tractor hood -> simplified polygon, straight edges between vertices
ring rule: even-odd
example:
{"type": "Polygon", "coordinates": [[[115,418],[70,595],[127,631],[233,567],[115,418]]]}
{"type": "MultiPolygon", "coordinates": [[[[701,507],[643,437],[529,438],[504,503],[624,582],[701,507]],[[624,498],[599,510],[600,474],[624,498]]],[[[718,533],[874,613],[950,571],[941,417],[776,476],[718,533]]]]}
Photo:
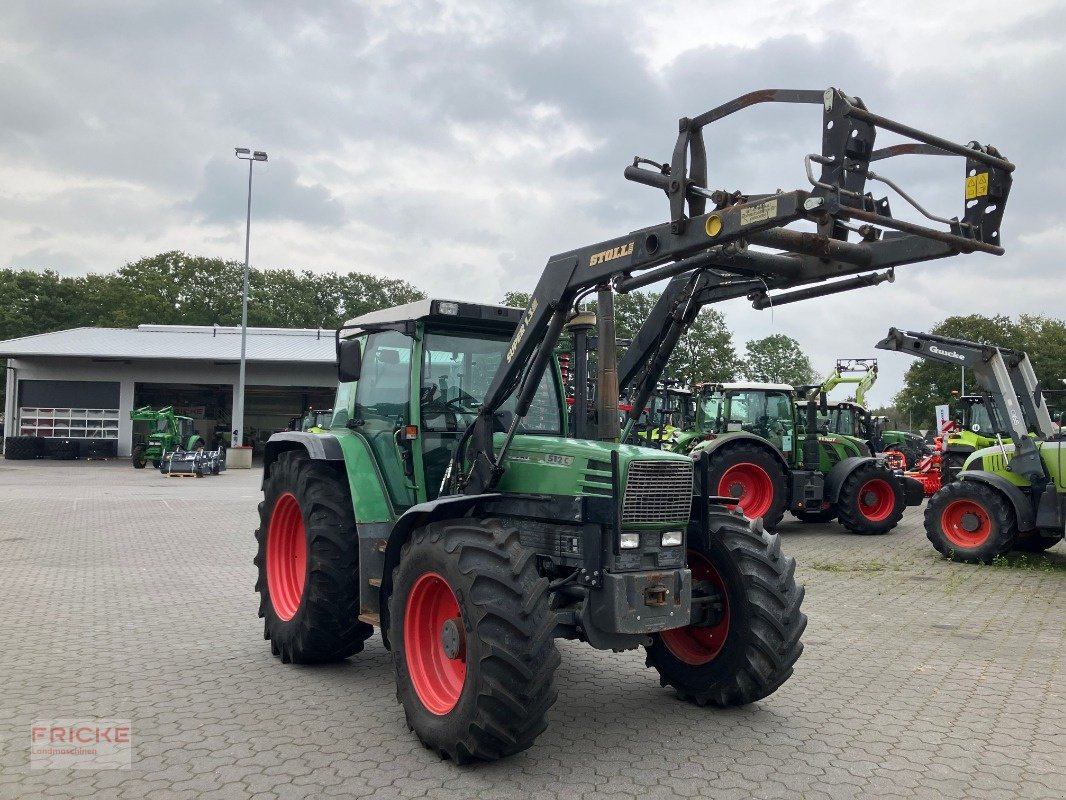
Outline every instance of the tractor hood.
{"type": "MultiPolygon", "coordinates": [[[[516,435],[503,461],[504,472],[497,487],[502,492],[587,497],[613,497],[616,478],[611,468],[616,453],[618,466],[617,485],[629,502],[636,502],[638,495],[659,494],[666,504],[674,494],[676,509],[667,514],[672,520],[687,520],[690,512],[692,489],[692,460],[688,456],[654,449],[616,443],[569,439],[550,436],[516,435]],[[635,463],[641,464],[638,470],[631,469],[635,463]]],[[[497,434],[496,446],[502,445],[504,434],[497,434]]]]}

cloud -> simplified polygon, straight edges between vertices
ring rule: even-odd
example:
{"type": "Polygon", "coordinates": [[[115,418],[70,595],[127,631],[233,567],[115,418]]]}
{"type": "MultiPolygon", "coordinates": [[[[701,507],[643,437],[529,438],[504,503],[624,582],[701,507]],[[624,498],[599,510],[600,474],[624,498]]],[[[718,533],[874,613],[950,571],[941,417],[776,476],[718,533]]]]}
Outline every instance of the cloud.
{"type": "MultiPolygon", "coordinates": [[[[681,116],[692,116],[755,88],[840,88],[862,97],[874,111],[956,139],[996,143],[1019,166],[1003,226],[1006,258],[974,256],[901,268],[894,284],[756,313],[742,300],[722,305],[738,342],[781,331],[797,337],[822,372],[838,357],[865,355],[889,324],[926,328],[948,314],[987,310],[1015,314],[1049,306],[1062,248],[1062,227],[1054,209],[1066,168],[1055,156],[1066,113],[1064,90],[1066,18],[1055,1],[1031,0],[991,35],[985,21],[1002,15],[992,0],[972,0],[967,13],[914,0],[892,3],[814,0],[799,5],[658,1],[636,4],[585,2],[498,3],[443,0],[373,3],[329,1],[307,6],[246,2],[95,4],[9,0],[0,12],[0,96],[6,123],[0,131],[0,264],[103,271],[167,249],[241,259],[247,174],[231,148],[245,145],[270,152],[270,162],[254,167],[252,259],[260,266],[358,270],[411,281],[430,292],[491,302],[510,289],[531,290],[549,256],[666,220],[663,193],[623,181],[621,172],[635,155],[668,160],[681,116]]],[[[761,192],[806,187],[802,157],[820,146],[817,107],[753,108],[708,128],[711,187],[761,192]]],[[[879,167],[939,213],[960,214],[962,171],[958,161],[915,157],[879,167]]],[[[884,367],[874,400],[885,400],[898,386],[901,368],[884,367]]],[[[892,195],[894,212],[917,215],[892,195]]]]}

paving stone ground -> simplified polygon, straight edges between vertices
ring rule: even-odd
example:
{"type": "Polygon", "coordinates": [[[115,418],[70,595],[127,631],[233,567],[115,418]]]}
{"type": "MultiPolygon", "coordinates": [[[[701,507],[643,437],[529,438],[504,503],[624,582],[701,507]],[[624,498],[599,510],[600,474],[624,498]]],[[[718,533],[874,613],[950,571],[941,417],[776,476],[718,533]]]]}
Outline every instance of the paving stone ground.
{"type": "Polygon", "coordinates": [[[390,658],[376,636],[363,653],[337,666],[282,666],[262,639],[252,563],[259,469],[204,479],[170,479],[120,463],[0,462],[0,798],[299,798],[304,797],[713,798],[1063,798],[1066,790],[1066,544],[1009,565],[980,567],[943,562],[926,543],[919,510],[910,510],[898,530],[884,537],[854,537],[836,525],[783,524],[781,531],[807,590],[805,650],[794,677],[772,697],[743,709],[724,711],[691,707],[660,686],[639,652],[604,654],[577,643],[560,642],[559,695],[547,732],[527,752],[501,762],[458,768],[422,748],[406,728],[394,695],[390,658]],[[29,726],[34,718],[129,718],[134,742],[131,770],[40,770],[29,766],[29,726]]]}

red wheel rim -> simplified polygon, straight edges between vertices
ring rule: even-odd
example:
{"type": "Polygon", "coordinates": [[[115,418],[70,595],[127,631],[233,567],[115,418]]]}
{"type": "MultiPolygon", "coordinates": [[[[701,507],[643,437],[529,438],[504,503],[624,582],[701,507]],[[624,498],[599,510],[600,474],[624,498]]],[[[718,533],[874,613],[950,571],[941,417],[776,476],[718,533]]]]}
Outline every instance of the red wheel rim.
{"type": "Polygon", "coordinates": [[[404,618],[404,643],[407,668],[416,693],[427,710],[436,715],[444,715],[450,712],[458,702],[464,686],[467,673],[465,647],[461,642],[455,657],[450,657],[444,645],[446,624],[451,624],[453,633],[456,629],[461,640],[464,636],[462,621],[456,597],[447,582],[437,573],[424,573],[415,583],[408,597],[404,618]]]}
{"type": "Polygon", "coordinates": [[[771,479],[764,469],[753,463],[739,463],[729,468],[721,477],[717,491],[719,495],[738,498],[738,505],[746,516],[753,519],[765,515],[773,504],[774,488],[771,479]]]}
{"type": "Polygon", "coordinates": [[[992,526],[988,511],[980,504],[971,500],[955,500],[945,507],[941,515],[941,527],[946,538],[957,547],[972,548],[979,546],[991,536],[992,526]]]}
{"type": "Polygon", "coordinates": [[[712,626],[688,626],[661,632],[660,638],[669,651],[682,662],[695,666],[706,664],[719,655],[728,638],[730,615],[729,603],[723,580],[706,556],[697,551],[688,550],[687,554],[693,582],[708,581],[712,583],[722,597],[723,611],[720,621],[712,626]]]}
{"type": "Polygon", "coordinates": [[[277,499],[272,512],[268,529],[266,553],[267,583],[270,599],[275,612],[282,621],[290,620],[298,611],[306,579],[306,537],[304,523],[298,501],[291,492],[286,492],[277,499]]]}
{"type": "Polygon", "coordinates": [[[879,478],[868,480],[860,489],[858,495],[859,512],[868,520],[876,522],[883,520],[890,516],[895,506],[895,494],[892,487],[886,480],[879,478]]]}

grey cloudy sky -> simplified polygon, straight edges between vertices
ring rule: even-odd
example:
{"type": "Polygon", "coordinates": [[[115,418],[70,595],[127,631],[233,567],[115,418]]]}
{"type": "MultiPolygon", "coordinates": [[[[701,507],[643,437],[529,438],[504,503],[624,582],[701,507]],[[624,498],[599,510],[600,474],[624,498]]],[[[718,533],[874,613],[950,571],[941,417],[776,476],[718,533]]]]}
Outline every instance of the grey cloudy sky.
{"type": "MultiPolygon", "coordinates": [[[[129,261],[168,250],[242,259],[246,172],[231,148],[246,145],[271,154],[255,175],[252,261],[257,266],[361,271],[409,280],[431,294],[495,302],[509,289],[530,291],[549,255],[666,220],[663,195],[622,180],[621,171],[635,154],[668,160],[677,122],[756,88],[839,88],[862,97],[872,110],[959,141],[993,143],[1019,166],[1001,234],[1009,254],[1001,258],[979,255],[902,268],[894,284],[756,313],[743,299],[721,305],[740,349],[746,340],[783,332],[798,339],[824,373],[838,356],[868,356],[889,325],[924,329],[951,313],[1063,314],[1062,252],[1066,251],[1066,226],[1057,207],[1066,178],[1062,132],[1066,103],[1066,9],[1060,0],[1027,0],[1023,3],[832,0],[802,2],[473,2],[469,0],[289,3],[273,2],[79,2],[6,0],[0,14],[0,266],[55,269],[68,274],[110,271],[129,261]]],[[[753,192],[806,187],[801,157],[820,145],[816,108],[758,108],[708,130],[712,186],[753,192]]],[[[948,217],[961,213],[962,162],[917,157],[890,172],[948,217]]],[[[881,353],[882,377],[871,398],[885,403],[899,387],[907,358],[881,353]]]]}

